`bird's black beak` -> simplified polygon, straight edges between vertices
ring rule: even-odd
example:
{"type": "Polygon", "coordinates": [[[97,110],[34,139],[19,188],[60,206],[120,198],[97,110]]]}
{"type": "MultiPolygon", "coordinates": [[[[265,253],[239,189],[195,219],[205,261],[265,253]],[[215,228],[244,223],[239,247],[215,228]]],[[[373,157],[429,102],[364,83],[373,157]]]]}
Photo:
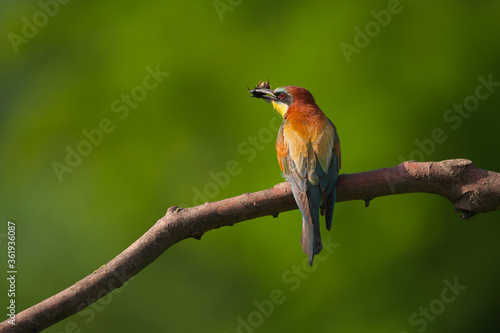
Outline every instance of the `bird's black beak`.
{"type": "Polygon", "coordinates": [[[276,98],[275,97],[275,96],[272,89],[260,88],[254,88],[253,90],[249,90],[249,91],[252,95],[249,97],[255,97],[264,99],[265,101],[269,103],[276,98]]]}
{"type": "Polygon", "coordinates": [[[255,97],[264,99],[265,101],[269,103],[273,100],[276,100],[273,89],[271,89],[269,82],[262,82],[262,80],[261,80],[254,89],[251,90],[247,87],[248,90],[251,95],[250,97],[255,97]]]}

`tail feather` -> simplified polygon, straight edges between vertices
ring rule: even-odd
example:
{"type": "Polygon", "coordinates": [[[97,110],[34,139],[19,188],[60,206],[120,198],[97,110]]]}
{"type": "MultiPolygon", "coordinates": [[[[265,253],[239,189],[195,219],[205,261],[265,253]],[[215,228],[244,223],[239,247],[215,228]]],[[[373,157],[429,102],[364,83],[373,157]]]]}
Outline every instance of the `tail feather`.
{"type": "Polygon", "coordinates": [[[332,192],[325,197],[324,207],[325,205],[325,217],[326,227],[328,231],[331,229],[333,217],[334,208],[336,195],[336,188],[334,188],[332,192]]]}
{"type": "Polygon", "coordinates": [[[302,248],[309,258],[309,264],[312,265],[314,256],[322,250],[322,243],[320,233],[320,228],[319,219],[320,209],[321,193],[318,186],[311,186],[304,192],[300,191],[293,187],[292,188],[294,196],[303,216],[303,221],[301,241],[302,248]]]}
{"type": "Polygon", "coordinates": [[[309,265],[312,266],[313,262],[314,255],[318,254],[323,248],[319,227],[319,215],[317,223],[312,222],[310,219],[303,218],[303,223],[301,241],[302,248],[304,252],[308,255],[309,261],[309,265]]]}
{"type": "Polygon", "coordinates": [[[323,211],[325,216],[326,227],[328,231],[331,229],[334,209],[336,197],[336,187],[338,179],[338,172],[337,165],[339,160],[334,156],[333,162],[331,166],[329,171],[332,175],[329,180],[328,184],[323,193],[325,194],[323,211]]]}

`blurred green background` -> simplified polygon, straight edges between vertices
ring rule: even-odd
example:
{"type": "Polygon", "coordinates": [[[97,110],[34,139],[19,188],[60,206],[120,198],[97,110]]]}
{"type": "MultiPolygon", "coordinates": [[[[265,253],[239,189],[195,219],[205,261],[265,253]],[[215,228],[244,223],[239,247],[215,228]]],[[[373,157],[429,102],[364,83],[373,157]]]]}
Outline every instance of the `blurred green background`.
{"type": "MultiPolygon", "coordinates": [[[[462,116],[445,112],[454,105],[472,101],[481,76],[500,82],[500,3],[496,1],[367,1],[360,3],[270,1],[136,2],[71,1],[65,4],[47,0],[40,2],[0,1],[0,136],[0,245],[6,254],[7,220],[17,222],[17,304],[20,311],[62,290],[109,261],[150,228],[173,205],[190,206],[269,188],[282,181],[274,150],[278,114],[268,104],[249,98],[245,86],[269,78],[272,86],[299,85],[310,89],[320,106],[338,128],[342,144],[343,173],[353,173],[397,165],[402,160],[413,159],[431,161],[465,157],[484,169],[500,171],[498,152],[500,90],[498,86],[462,116]],[[229,161],[238,165],[236,173],[215,183],[214,176],[226,171],[229,161]],[[447,137],[443,143],[429,143],[433,129],[441,128],[447,137]],[[80,149],[86,156],[72,158],[73,168],[66,163],[68,149],[80,149]],[[86,133],[94,133],[95,144],[85,145],[86,133]],[[156,69],[161,72],[155,81],[147,76],[156,69]],[[54,162],[67,166],[57,175],[54,162]],[[96,134],[104,119],[106,133],[96,134]],[[122,95],[132,95],[128,105],[122,95]],[[342,51],[349,44],[350,55],[342,51]],[[416,142],[427,143],[423,150],[416,142]]],[[[362,201],[337,204],[331,233],[322,229],[323,239],[335,243],[333,253],[324,252],[324,261],[317,260],[312,272],[299,271],[306,258],[300,247],[301,218],[298,210],[209,232],[199,241],[190,239],[177,244],[123,287],[81,312],[49,328],[46,332],[399,332],[491,332],[498,327],[500,236],[499,212],[480,215],[463,222],[446,199],[426,193],[378,198],[366,209],[362,201]],[[466,287],[452,292],[444,281],[466,287]]],[[[6,299],[7,281],[3,278],[1,296],[6,299]]]]}

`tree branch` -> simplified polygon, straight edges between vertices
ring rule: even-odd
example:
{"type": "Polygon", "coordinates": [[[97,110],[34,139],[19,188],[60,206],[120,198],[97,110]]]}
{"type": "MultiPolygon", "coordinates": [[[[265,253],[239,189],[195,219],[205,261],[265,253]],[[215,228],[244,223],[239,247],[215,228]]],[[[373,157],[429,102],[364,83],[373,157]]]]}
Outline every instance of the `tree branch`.
{"type": "MultiPolygon", "coordinates": [[[[207,231],[225,226],[231,226],[238,222],[269,215],[277,217],[279,213],[297,208],[288,183],[280,183],[270,189],[252,193],[248,193],[235,197],[190,208],[170,207],[165,216],[141,237],[111,261],[72,286],[16,315],[16,325],[12,326],[7,320],[0,324],[0,332],[28,331],[38,332],[74,314],[120,286],[151,263],[171,246],[180,241],[192,237],[198,239],[207,231]]],[[[470,160],[458,159],[439,162],[405,162],[395,167],[353,174],[344,174],[339,177],[336,201],[364,200],[367,206],[370,201],[377,197],[395,194],[420,192],[437,194],[450,200],[463,219],[467,219],[478,213],[484,213],[500,209],[500,174],[478,168],[470,160]]]]}

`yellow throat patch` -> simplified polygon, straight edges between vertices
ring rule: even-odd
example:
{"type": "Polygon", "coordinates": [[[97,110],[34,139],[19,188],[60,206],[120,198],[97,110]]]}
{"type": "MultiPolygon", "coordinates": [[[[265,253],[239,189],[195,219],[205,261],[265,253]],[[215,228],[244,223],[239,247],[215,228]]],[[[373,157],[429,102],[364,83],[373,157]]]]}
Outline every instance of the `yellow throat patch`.
{"type": "Polygon", "coordinates": [[[275,109],[280,113],[283,118],[286,113],[288,108],[288,106],[286,104],[274,101],[272,101],[272,104],[275,109]]]}

